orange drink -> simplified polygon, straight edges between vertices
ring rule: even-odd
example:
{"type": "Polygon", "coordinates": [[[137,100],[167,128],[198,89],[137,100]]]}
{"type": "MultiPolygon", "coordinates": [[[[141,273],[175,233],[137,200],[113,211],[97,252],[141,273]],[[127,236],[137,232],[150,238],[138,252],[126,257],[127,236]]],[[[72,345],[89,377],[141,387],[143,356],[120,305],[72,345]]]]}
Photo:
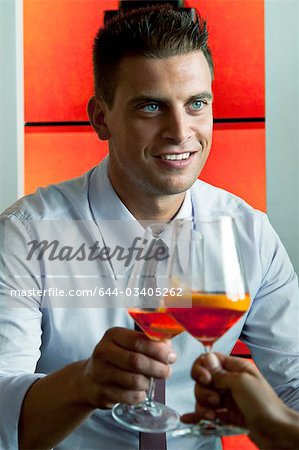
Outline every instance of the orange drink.
{"type": "MultiPolygon", "coordinates": [[[[176,320],[181,323],[185,330],[199,340],[205,345],[210,346],[221,336],[238,321],[239,318],[248,310],[250,303],[250,298],[248,294],[245,294],[244,298],[235,300],[231,299],[224,293],[209,293],[196,291],[192,293],[192,308],[172,307],[167,309],[176,320]]],[[[180,299],[180,306],[182,303],[182,299],[180,299]]],[[[173,299],[172,304],[173,307],[173,299]]]]}
{"type": "Polygon", "coordinates": [[[127,311],[144,332],[150,339],[159,341],[165,339],[170,339],[184,331],[183,327],[168,313],[161,308],[157,310],[145,310],[136,308],[132,308],[127,311]]]}

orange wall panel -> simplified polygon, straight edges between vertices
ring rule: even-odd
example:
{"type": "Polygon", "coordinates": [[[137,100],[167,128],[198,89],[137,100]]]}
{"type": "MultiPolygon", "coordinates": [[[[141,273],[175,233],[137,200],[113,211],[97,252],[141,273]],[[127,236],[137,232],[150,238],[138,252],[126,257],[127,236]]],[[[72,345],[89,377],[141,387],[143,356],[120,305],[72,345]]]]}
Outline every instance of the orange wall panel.
{"type": "MultiPolygon", "coordinates": [[[[32,192],[38,187],[57,182],[80,175],[99,162],[107,154],[107,143],[99,140],[90,127],[27,127],[25,137],[25,185],[26,193],[32,192]]],[[[231,125],[215,124],[212,151],[200,178],[220,187],[224,188],[242,197],[252,205],[260,209],[265,210],[265,180],[264,129],[261,125],[233,124],[238,128],[232,128],[231,125]]]]}
{"type": "Polygon", "coordinates": [[[266,183],[265,150],[265,129],[263,123],[229,123],[227,124],[216,124],[214,129],[212,149],[210,155],[201,175],[202,179],[225,189],[236,194],[247,201],[248,203],[261,210],[266,210],[266,183]]]}
{"type": "Polygon", "coordinates": [[[187,0],[185,3],[196,8],[208,22],[209,36],[209,41],[215,61],[215,81],[213,86],[214,94],[214,113],[217,118],[243,118],[265,117],[264,99],[265,93],[265,59],[264,36],[264,0],[187,0]]]}
{"type": "Polygon", "coordinates": [[[92,48],[93,40],[98,28],[103,22],[103,11],[107,9],[116,9],[118,4],[118,0],[24,0],[24,57],[25,79],[25,122],[52,121],[87,121],[86,104],[89,97],[93,92],[92,63],[92,48]]]}
{"type": "MultiPolygon", "coordinates": [[[[118,0],[24,0],[24,56],[25,78],[25,122],[62,121],[87,121],[86,102],[93,91],[92,70],[92,43],[97,30],[103,21],[103,11],[107,9],[117,9],[118,0]]],[[[186,4],[196,7],[209,21],[210,41],[215,61],[215,73],[214,92],[215,96],[214,111],[216,118],[264,117],[264,0],[188,0],[186,4]]]]}
{"type": "Polygon", "coordinates": [[[34,192],[37,187],[45,186],[78,176],[86,172],[104,158],[107,153],[107,143],[99,140],[90,127],[70,127],[26,127],[25,140],[25,194],[34,192]]]}

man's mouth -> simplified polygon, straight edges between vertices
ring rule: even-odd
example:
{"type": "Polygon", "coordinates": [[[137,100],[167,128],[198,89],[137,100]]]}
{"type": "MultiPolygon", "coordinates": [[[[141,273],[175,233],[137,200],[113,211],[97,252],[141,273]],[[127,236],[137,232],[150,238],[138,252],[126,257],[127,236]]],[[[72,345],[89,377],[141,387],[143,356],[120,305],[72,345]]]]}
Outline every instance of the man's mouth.
{"type": "Polygon", "coordinates": [[[164,160],[185,160],[189,158],[191,153],[189,151],[188,153],[176,154],[169,154],[161,155],[160,158],[164,160]]]}

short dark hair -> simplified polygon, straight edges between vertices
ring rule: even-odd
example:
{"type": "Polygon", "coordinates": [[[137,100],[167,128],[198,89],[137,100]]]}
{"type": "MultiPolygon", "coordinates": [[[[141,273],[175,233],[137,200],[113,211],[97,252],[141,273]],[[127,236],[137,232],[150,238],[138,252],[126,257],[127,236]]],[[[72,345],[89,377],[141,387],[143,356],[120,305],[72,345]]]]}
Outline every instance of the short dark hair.
{"type": "Polygon", "coordinates": [[[93,53],[94,79],[95,93],[97,97],[102,97],[109,107],[112,107],[116,88],[118,68],[121,61],[125,56],[141,55],[150,58],[165,58],[181,54],[185,54],[195,51],[201,50],[208,63],[212,79],[214,74],[214,66],[211,52],[208,46],[208,35],[206,22],[198,15],[195,21],[187,11],[174,9],[169,5],[162,6],[151,6],[118,13],[99,30],[94,40],[93,53]]]}

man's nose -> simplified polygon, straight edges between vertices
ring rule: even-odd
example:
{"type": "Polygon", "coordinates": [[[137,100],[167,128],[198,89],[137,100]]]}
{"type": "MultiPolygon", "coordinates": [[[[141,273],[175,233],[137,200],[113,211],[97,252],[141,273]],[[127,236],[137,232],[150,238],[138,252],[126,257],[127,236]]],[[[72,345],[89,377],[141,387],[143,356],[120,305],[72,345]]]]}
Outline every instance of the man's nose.
{"type": "Polygon", "coordinates": [[[188,119],[188,115],[185,110],[179,110],[181,111],[176,110],[176,111],[169,112],[165,118],[164,129],[162,135],[163,138],[173,141],[176,144],[181,144],[185,142],[190,139],[193,133],[190,124],[190,119],[188,119]]]}

